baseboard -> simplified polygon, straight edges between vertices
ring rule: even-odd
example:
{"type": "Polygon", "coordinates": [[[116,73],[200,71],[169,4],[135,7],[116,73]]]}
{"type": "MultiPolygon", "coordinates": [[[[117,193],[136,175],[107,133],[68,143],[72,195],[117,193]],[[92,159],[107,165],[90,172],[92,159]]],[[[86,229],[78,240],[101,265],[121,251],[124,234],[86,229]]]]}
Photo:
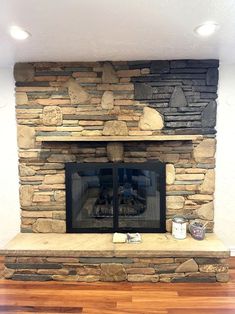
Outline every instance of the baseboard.
{"type": "Polygon", "coordinates": [[[231,256],[235,256],[235,247],[230,247],[230,250],[231,256]]]}

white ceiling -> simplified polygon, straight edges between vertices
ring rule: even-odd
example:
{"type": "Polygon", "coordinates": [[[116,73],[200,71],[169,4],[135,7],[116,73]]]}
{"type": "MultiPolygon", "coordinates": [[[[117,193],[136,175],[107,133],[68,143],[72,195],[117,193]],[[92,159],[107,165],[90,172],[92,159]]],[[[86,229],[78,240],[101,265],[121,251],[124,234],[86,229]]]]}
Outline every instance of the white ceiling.
{"type": "Polygon", "coordinates": [[[162,59],[197,58],[218,58],[227,63],[235,63],[235,0],[229,0],[0,0],[0,66],[7,66],[19,61],[58,61],[115,60],[162,59]],[[192,30],[198,25],[209,20],[213,20],[220,24],[220,30],[210,38],[198,38],[192,30]],[[9,28],[13,25],[17,25],[29,31],[33,36],[23,42],[16,41],[9,36],[9,28]]]}

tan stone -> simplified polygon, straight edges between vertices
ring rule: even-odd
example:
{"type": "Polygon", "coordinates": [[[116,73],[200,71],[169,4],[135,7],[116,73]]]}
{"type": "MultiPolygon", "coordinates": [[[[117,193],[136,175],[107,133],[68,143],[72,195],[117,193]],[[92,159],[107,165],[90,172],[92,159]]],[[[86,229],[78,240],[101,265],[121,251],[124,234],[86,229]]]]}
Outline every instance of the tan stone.
{"type": "Polygon", "coordinates": [[[213,272],[224,273],[228,271],[228,265],[224,264],[206,264],[204,265],[200,265],[199,268],[200,272],[209,272],[209,273],[213,272]]]}
{"type": "MultiPolygon", "coordinates": [[[[123,83],[121,84],[101,84],[97,85],[97,90],[100,91],[110,90],[117,91],[133,91],[134,89],[134,84],[127,83],[123,83]]],[[[122,99],[124,98],[124,94],[123,96],[120,96],[120,99],[122,99]]],[[[114,97],[117,99],[117,96],[114,97]]]]}
{"type": "Polygon", "coordinates": [[[104,124],[104,122],[102,121],[95,121],[91,120],[87,121],[85,120],[81,120],[80,122],[79,120],[79,125],[84,126],[100,126],[104,124]]]}
{"type": "Polygon", "coordinates": [[[125,271],[129,274],[137,274],[150,275],[155,274],[155,269],[151,267],[133,267],[128,269],[125,271]]]}
{"type": "MultiPolygon", "coordinates": [[[[66,219],[66,215],[65,211],[53,211],[52,213],[52,217],[53,219],[64,220],[66,219]]],[[[65,202],[64,203],[65,205],[65,202]]]]}
{"type": "Polygon", "coordinates": [[[39,274],[59,275],[68,275],[69,273],[69,269],[62,268],[64,269],[38,269],[37,272],[39,274]]]}
{"type": "MultiPolygon", "coordinates": [[[[57,99],[50,98],[42,99],[40,98],[36,100],[37,104],[45,106],[50,106],[55,105],[53,106],[66,105],[70,105],[70,99],[61,99],[55,98],[57,99]]],[[[65,108],[68,109],[70,108],[65,108]]]]}
{"type": "Polygon", "coordinates": [[[128,129],[126,123],[127,122],[121,121],[108,121],[104,123],[103,135],[112,136],[114,135],[119,136],[124,135],[128,135],[128,129]]]}
{"type": "Polygon", "coordinates": [[[170,185],[174,183],[175,179],[175,168],[173,164],[166,164],[166,184],[170,185]]]}
{"type": "Polygon", "coordinates": [[[101,101],[101,105],[102,109],[109,109],[107,110],[113,109],[114,105],[114,99],[113,92],[111,91],[105,91],[102,97],[101,101]]]}
{"type": "Polygon", "coordinates": [[[195,147],[193,151],[193,155],[195,159],[196,162],[200,162],[203,160],[201,159],[210,158],[214,157],[215,153],[216,140],[214,139],[204,139],[200,144],[195,147]]]}
{"type": "Polygon", "coordinates": [[[82,133],[82,136],[101,136],[102,134],[103,133],[99,130],[84,130],[80,133],[82,133]]]}
{"type": "Polygon", "coordinates": [[[166,231],[170,233],[172,232],[172,219],[167,219],[166,222],[166,231]]]}
{"type": "Polygon", "coordinates": [[[202,193],[209,194],[213,194],[215,189],[215,173],[214,169],[209,169],[205,175],[204,181],[200,187],[200,192],[202,193]]]}
{"type": "Polygon", "coordinates": [[[110,62],[105,62],[103,66],[102,82],[105,83],[118,83],[119,81],[117,74],[114,68],[110,62]]]}
{"type": "Polygon", "coordinates": [[[195,261],[194,259],[189,259],[178,266],[175,271],[177,273],[193,272],[197,272],[198,270],[198,265],[195,261]]]}
{"type": "Polygon", "coordinates": [[[26,92],[18,92],[15,94],[16,100],[16,104],[19,105],[24,105],[28,104],[28,98],[26,92]]]}
{"type": "Polygon", "coordinates": [[[204,178],[204,174],[177,174],[175,178],[176,180],[183,181],[185,180],[186,181],[203,180],[204,178]]]}
{"type": "Polygon", "coordinates": [[[20,202],[21,206],[30,206],[32,204],[34,189],[34,187],[30,185],[23,185],[21,186],[20,187],[20,202]]]}
{"type": "Polygon", "coordinates": [[[21,82],[26,81],[32,81],[34,77],[34,69],[33,65],[32,65],[28,63],[16,63],[14,67],[14,77],[16,82],[19,81],[21,82]]]}
{"type": "Polygon", "coordinates": [[[54,275],[53,274],[52,279],[56,281],[61,281],[74,282],[78,281],[78,277],[80,276],[76,275],[54,275]]]}
{"type": "Polygon", "coordinates": [[[122,264],[112,264],[106,263],[108,264],[101,264],[101,281],[121,281],[126,280],[127,277],[126,272],[122,264]]]}
{"type": "Polygon", "coordinates": [[[42,183],[47,184],[61,184],[65,183],[65,175],[63,174],[55,174],[51,175],[46,175],[44,179],[44,182],[42,183]]]}
{"type": "Polygon", "coordinates": [[[65,191],[55,191],[54,196],[56,202],[63,202],[61,203],[65,202],[65,191]]]}
{"type": "Polygon", "coordinates": [[[142,131],[136,130],[138,131],[131,131],[131,130],[127,133],[131,136],[150,136],[152,135],[152,131],[142,131]]]}
{"type": "Polygon", "coordinates": [[[189,195],[188,198],[189,200],[196,201],[211,201],[213,200],[213,196],[212,195],[196,194],[194,195],[189,195]]]}
{"type": "Polygon", "coordinates": [[[48,126],[51,125],[62,125],[63,118],[61,108],[57,106],[45,106],[43,110],[42,121],[43,119],[43,124],[48,126]]]}
{"type": "Polygon", "coordinates": [[[50,211],[22,211],[21,214],[22,217],[27,218],[52,218],[52,212],[50,211]]]}
{"type": "Polygon", "coordinates": [[[7,279],[11,279],[14,274],[15,270],[13,269],[4,268],[3,274],[3,278],[7,279]]]}
{"type": "Polygon", "coordinates": [[[222,282],[225,283],[229,281],[229,273],[217,273],[216,276],[216,278],[218,282],[222,282]]]}
{"type": "Polygon", "coordinates": [[[117,71],[118,78],[119,77],[123,77],[127,78],[129,77],[140,76],[140,69],[135,69],[131,70],[121,70],[117,71]]]}
{"type": "Polygon", "coordinates": [[[119,142],[109,142],[107,145],[107,156],[109,160],[109,161],[114,162],[119,162],[123,161],[124,155],[124,148],[123,143],[119,142]]]}
{"type": "Polygon", "coordinates": [[[18,125],[17,129],[18,137],[18,147],[21,148],[33,148],[35,144],[35,131],[33,127],[22,125],[18,125]]]}
{"type": "Polygon", "coordinates": [[[183,208],[185,200],[183,196],[168,196],[167,195],[166,200],[167,209],[177,209],[175,210],[181,209],[183,208]]]}
{"type": "Polygon", "coordinates": [[[139,124],[139,128],[142,130],[160,130],[163,128],[164,124],[163,125],[163,120],[159,112],[152,108],[146,107],[145,106],[143,110],[143,114],[140,118],[139,124]]]}
{"type": "Polygon", "coordinates": [[[74,104],[86,104],[88,103],[90,99],[90,95],[89,94],[74,78],[70,78],[64,85],[66,87],[68,87],[68,91],[72,106],[74,104]]]}
{"type": "Polygon", "coordinates": [[[200,206],[200,208],[196,210],[196,212],[199,218],[207,220],[213,220],[214,214],[214,204],[213,202],[209,202],[209,203],[204,204],[200,206]]]}
{"type": "Polygon", "coordinates": [[[45,195],[35,194],[33,198],[33,202],[38,202],[42,203],[47,202],[45,203],[50,202],[50,197],[49,195],[45,195]]]}
{"type": "Polygon", "coordinates": [[[81,282],[96,282],[100,280],[100,276],[94,275],[89,275],[85,276],[78,276],[78,281],[81,282]]]}
{"type": "Polygon", "coordinates": [[[132,274],[128,275],[128,276],[127,280],[131,282],[158,282],[159,280],[159,276],[157,275],[151,275],[135,274],[132,274]]]}
{"type": "Polygon", "coordinates": [[[66,230],[65,221],[60,220],[56,220],[39,218],[33,225],[33,230],[34,232],[45,233],[65,233],[66,230]]]}
{"type": "Polygon", "coordinates": [[[31,176],[35,175],[36,172],[32,167],[24,165],[25,164],[22,164],[19,166],[20,176],[31,176]]]}

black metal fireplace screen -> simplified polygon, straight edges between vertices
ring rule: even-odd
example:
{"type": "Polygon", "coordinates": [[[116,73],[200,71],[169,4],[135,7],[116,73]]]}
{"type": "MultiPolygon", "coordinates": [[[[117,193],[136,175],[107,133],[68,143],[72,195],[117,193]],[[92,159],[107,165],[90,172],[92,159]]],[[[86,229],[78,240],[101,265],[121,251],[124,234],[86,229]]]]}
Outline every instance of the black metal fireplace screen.
{"type": "Polygon", "coordinates": [[[66,163],[66,224],[68,233],[76,233],[87,232],[91,233],[120,232],[165,232],[165,164],[160,162],[147,162],[143,163],[66,163]]]}

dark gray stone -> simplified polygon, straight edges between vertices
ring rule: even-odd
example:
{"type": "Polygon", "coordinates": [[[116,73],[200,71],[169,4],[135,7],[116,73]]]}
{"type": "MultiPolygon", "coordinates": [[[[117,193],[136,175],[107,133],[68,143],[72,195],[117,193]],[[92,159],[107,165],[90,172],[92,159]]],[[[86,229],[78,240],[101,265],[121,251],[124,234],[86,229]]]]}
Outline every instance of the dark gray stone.
{"type": "Polygon", "coordinates": [[[150,82],[159,81],[160,77],[160,74],[156,74],[152,75],[148,75],[144,76],[134,77],[131,78],[131,82],[150,82]]]}
{"type": "Polygon", "coordinates": [[[153,86],[164,86],[162,87],[169,86],[182,86],[182,82],[180,81],[173,80],[175,81],[169,80],[165,80],[163,81],[153,82],[155,81],[150,82],[150,85],[153,86]]]}
{"type": "Polygon", "coordinates": [[[133,263],[133,260],[129,258],[123,258],[109,257],[111,258],[105,257],[96,258],[94,257],[82,257],[84,258],[79,258],[79,262],[85,264],[94,264],[109,263],[113,263],[124,264],[122,263],[128,264],[133,263]]]}
{"type": "Polygon", "coordinates": [[[171,94],[153,94],[152,98],[155,100],[169,100],[171,96],[171,94]]]}
{"type": "Polygon", "coordinates": [[[207,71],[207,69],[205,68],[187,68],[181,69],[175,68],[177,69],[171,69],[171,71],[169,72],[174,73],[181,73],[179,74],[188,73],[206,73],[207,71]]]}
{"type": "Polygon", "coordinates": [[[213,128],[203,128],[202,130],[202,134],[206,135],[210,135],[215,134],[218,132],[213,128]]]}
{"type": "Polygon", "coordinates": [[[150,72],[153,73],[169,73],[170,67],[170,62],[166,60],[155,60],[157,61],[152,61],[151,63],[150,72]]]}
{"type": "Polygon", "coordinates": [[[164,120],[167,121],[191,121],[200,120],[201,118],[201,116],[199,115],[176,115],[178,116],[174,115],[169,115],[168,117],[168,115],[164,117],[164,120]]]}
{"type": "Polygon", "coordinates": [[[215,59],[205,59],[201,60],[187,60],[187,66],[190,67],[218,67],[219,65],[219,60],[215,59]]]}
{"type": "Polygon", "coordinates": [[[217,105],[216,101],[211,101],[204,109],[202,112],[202,127],[205,128],[211,128],[215,127],[216,123],[217,105]]]}
{"type": "Polygon", "coordinates": [[[170,61],[170,67],[173,68],[181,68],[181,69],[186,67],[187,65],[187,61],[185,60],[174,60],[170,61]]]}
{"type": "Polygon", "coordinates": [[[200,94],[201,98],[202,99],[212,100],[211,99],[215,100],[218,96],[216,93],[202,93],[200,94]]]}
{"type": "Polygon", "coordinates": [[[218,83],[218,77],[219,73],[218,72],[218,68],[209,68],[206,75],[206,84],[209,85],[217,85],[218,83]]]}
{"type": "Polygon", "coordinates": [[[206,84],[205,80],[192,80],[192,85],[198,86],[202,86],[206,84]]]}
{"type": "Polygon", "coordinates": [[[67,114],[63,115],[63,119],[66,120],[100,120],[104,121],[115,120],[118,118],[114,115],[78,115],[67,114]]]}
{"type": "Polygon", "coordinates": [[[217,86],[193,86],[193,91],[197,92],[201,92],[216,93],[217,91],[217,86]]]}
{"type": "Polygon", "coordinates": [[[196,73],[183,73],[175,74],[171,73],[169,74],[161,74],[161,78],[166,79],[174,80],[189,79],[193,80],[200,79],[205,79],[206,74],[196,73]]]}
{"type": "Polygon", "coordinates": [[[165,125],[166,127],[175,128],[181,128],[186,127],[186,128],[188,127],[190,128],[195,127],[199,127],[200,129],[201,125],[201,121],[188,121],[182,122],[182,121],[180,122],[166,122],[165,125]]]}
{"type": "Polygon", "coordinates": [[[197,113],[202,111],[202,108],[200,107],[179,107],[178,110],[180,112],[186,112],[184,113],[194,112],[196,113],[197,111],[197,113]]]}
{"type": "Polygon", "coordinates": [[[24,86],[31,87],[48,87],[50,86],[49,82],[39,82],[41,81],[37,82],[37,81],[35,82],[16,82],[15,85],[17,87],[26,87],[24,86]]]}
{"type": "Polygon", "coordinates": [[[210,264],[221,264],[221,259],[219,258],[210,258],[202,257],[204,258],[200,257],[202,258],[197,257],[199,258],[195,258],[195,260],[199,265],[210,264]]]}
{"type": "Polygon", "coordinates": [[[170,107],[186,107],[187,105],[187,101],[183,91],[181,87],[177,86],[176,86],[171,96],[169,104],[170,107]]]}
{"type": "Polygon", "coordinates": [[[201,128],[189,128],[185,129],[176,129],[174,130],[175,134],[182,134],[187,135],[198,134],[202,134],[202,132],[201,128]]]}
{"type": "Polygon", "coordinates": [[[137,83],[134,87],[134,96],[136,100],[145,100],[152,99],[152,93],[153,95],[152,87],[149,85],[145,83],[141,84],[137,83]]]}
{"type": "Polygon", "coordinates": [[[53,263],[34,263],[7,263],[6,266],[7,268],[14,269],[58,269],[62,268],[62,266],[61,264],[53,263]]]}
{"type": "Polygon", "coordinates": [[[173,278],[171,282],[174,283],[184,283],[188,282],[208,283],[212,283],[216,282],[216,277],[214,276],[202,276],[198,275],[194,277],[194,276],[181,277],[173,278]]]}
{"type": "Polygon", "coordinates": [[[35,76],[70,76],[72,73],[72,71],[66,71],[60,70],[62,71],[39,71],[35,72],[35,76]]]}
{"type": "Polygon", "coordinates": [[[48,281],[52,280],[51,276],[49,275],[30,274],[14,274],[12,278],[11,278],[12,280],[27,281],[48,281]]]}
{"type": "Polygon", "coordinates": [[[151,63],[150,61],[141,60],[139,61],[128,61],[129,69],[136,69],[149,68],[151,63]]]}
{"type": "Polygon", "coordinates": [[[26,63],[16,63],[14,67],[14,78],[16,82],[20,81],[21,82],[32,81],[34,76],[34,68],[32,64],[26,63]]]}

